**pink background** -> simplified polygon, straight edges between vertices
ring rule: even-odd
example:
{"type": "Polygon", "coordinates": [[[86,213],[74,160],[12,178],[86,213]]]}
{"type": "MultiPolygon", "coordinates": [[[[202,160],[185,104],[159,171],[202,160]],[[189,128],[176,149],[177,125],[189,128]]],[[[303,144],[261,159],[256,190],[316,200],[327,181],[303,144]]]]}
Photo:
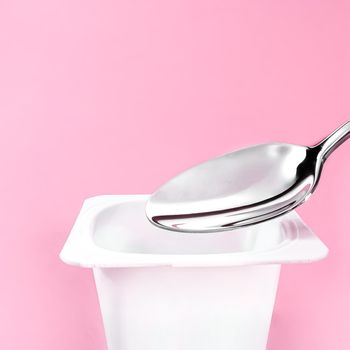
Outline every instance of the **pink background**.
{"type": "MultiPolygon", "coordinates": [[[[143,0],[91,1],[2,0],[0,4],[0,229],[0,265],[1,277],[0,300],[0,349],[54,350],[106,349],[92,271],[67,266],[58,260],[58,256],[84,198],[99,194],[150,193],[162,182],[192,164],[245,145],[271,141],[312,144],[334,129],[350,115],[349,91],[350,77],[350,6],[348,1],[143,0]]],[[[298,212],[330,248],[329,258],[317,264],[284,266],[280,286],[269,341],[269,350],[350,349],[350,283],[350,233],[348,220],[350,211],[350,141],[333,154],[326,166],[317,192],[298,212]]]]}

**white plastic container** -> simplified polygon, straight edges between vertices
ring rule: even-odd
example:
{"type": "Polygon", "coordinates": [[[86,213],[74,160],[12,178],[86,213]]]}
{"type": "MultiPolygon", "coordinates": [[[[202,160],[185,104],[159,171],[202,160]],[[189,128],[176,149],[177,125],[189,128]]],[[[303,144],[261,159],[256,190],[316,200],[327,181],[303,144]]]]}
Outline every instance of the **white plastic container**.
{"type": "Polygon", "coordinates": [[[109,350],[264,350],[266,346],[281,264],[309,262],[321,259],[327,255],[328,249],[311,231],[294,212],[268,222],[238,230],[207,234],[185,234],[159,229],[148,222],[144,212],[147,195],[123,195],[119,196],[99,196],[86,200],[60,256],[63,261],[69,264],[93,268],[109,350]]]}

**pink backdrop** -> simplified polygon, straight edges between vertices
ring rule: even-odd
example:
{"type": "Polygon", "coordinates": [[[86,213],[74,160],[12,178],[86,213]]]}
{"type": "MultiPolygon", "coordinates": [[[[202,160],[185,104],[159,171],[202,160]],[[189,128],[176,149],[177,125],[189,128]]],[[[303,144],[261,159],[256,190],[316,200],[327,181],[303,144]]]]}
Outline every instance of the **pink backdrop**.
{"type": "MultiPolygon", "coordinates": [[[[54,350],[106,349],[92,271],[67,266],[59,261],[58,256],[84,198],[98,194],[149,193],[165,180],[194,163],[248,144],[272,141],[311,144],[335,128],[350,115],[349,91],[350,77],[350,4],[346,1],[153,0],[82,1],[6,0],[0,2],[0,228],[0,265],[1,277],[0,300],[0,349],[54,350]]],[[[317,264],[285,266],[282,271],[280,288],[269,341],[269,350],[350,349],[350,304],[349,300],[350,246],[350,183],[350,141],[333,154],[326,166],[317,192],[298,212],[330,248],[329,258],[317,264]]]]}

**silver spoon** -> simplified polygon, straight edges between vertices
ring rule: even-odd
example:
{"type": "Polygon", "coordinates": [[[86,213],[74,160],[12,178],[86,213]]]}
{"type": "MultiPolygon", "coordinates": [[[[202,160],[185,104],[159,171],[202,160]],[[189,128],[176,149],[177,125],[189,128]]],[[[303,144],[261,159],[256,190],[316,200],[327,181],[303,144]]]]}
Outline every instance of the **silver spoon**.
{"type": "Polygon", "coordinates": [[[162,228],[176,231],[200,233],[228,230],[265,221],[286,213],[294,209],[308,199],[315,189],[321,174],[323,165],[328,156],[339,146],[350,137],[350,121],[348,121],[319,143],[310,147],[282,143],[262,144],[238,150],[202,163],[183,172],[166,183],[155,192],[149,199],[146,206],[146,215],[153,224],[162,228]]]}

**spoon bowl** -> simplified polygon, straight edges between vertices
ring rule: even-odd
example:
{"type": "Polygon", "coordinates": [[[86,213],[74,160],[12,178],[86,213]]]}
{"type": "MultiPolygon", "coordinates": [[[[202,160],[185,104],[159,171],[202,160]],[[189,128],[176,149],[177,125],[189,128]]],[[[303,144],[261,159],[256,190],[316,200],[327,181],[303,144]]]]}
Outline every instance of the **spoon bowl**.
{"type": "Polygon", "coordinates": [[[149,220],[157,226],[166,229],[183,232],[201,233],[228,230],[265,221],[286,213],[292,210],[307,200],[315,189],[319,180],[324,162],[332,151],[350,137],[350,121],[348,121],[319,143],[311,147],[281,143],[261,144],[241,149],[210,160],[193,167],[176,176],[158,189],[150,198],[146,206],[146,214],[149,220]]]}

